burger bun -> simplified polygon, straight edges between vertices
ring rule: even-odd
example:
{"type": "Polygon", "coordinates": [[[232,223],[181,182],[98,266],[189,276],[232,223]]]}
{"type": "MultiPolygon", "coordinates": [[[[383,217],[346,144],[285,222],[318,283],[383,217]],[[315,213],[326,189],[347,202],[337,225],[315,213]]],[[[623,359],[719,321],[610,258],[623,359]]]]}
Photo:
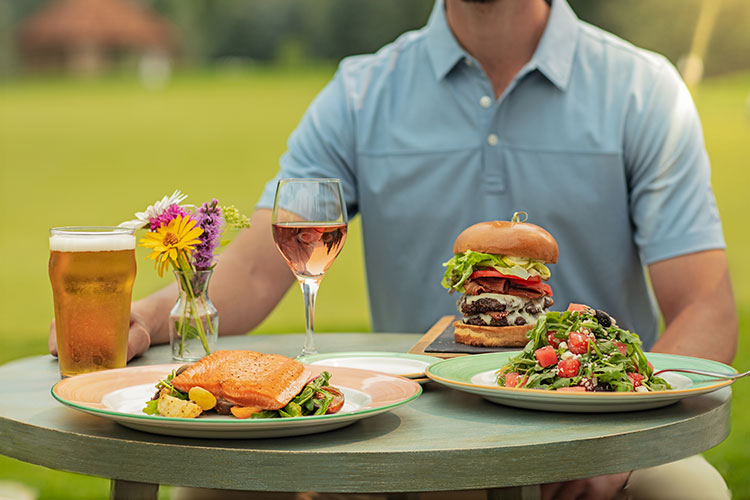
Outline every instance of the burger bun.
{"type": "Polygon", "coordinates": [[[546,263],[556,263],[558,258],[558,244],[552,235],[544,229],[534,224],[523,222],[497,221],[490,221],[475,224],[467,228],[459,234],[455,241],[453,250],[456,254],[471,250],[476,252],[536,259],[546,263]]]}
{"type": "Polygon", "coordinates": [[[502,327],[480,326],[467,324],[461,321],[456,321],[453,323],[454,331],[454,338],[456,342],[475,346],[490,347],[522,347],[526,345],[528,341],[525,334],[535,326],[535,324],[502,327]]]}

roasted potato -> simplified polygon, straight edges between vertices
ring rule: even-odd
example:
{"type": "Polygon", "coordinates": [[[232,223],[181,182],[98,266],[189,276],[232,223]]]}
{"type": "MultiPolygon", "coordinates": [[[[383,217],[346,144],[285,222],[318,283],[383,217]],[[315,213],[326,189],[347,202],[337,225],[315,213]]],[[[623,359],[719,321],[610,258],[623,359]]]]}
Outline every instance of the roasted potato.
{"type": "Polygon", "coordinates": [[[177,398],[163,393],[159,398],[157,408],[160,415],[166,417],[189,418],[197,418],[202,412],[201,407],[195,403],[177,398]]]}

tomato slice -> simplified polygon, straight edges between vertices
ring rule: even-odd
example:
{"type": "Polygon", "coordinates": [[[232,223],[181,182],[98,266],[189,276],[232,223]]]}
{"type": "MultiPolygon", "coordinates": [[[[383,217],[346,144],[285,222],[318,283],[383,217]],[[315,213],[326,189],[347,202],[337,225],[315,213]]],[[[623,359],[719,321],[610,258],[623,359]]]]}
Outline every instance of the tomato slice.
{"type": "Polygon", "coordinates": [[[541,278],[538,276],[530,276],[529,279],[523,279],[516,276],[503,274],[494,269],[482,269],[473,272],[469,278],[472,279],[487,277],[494,278],[503,278],[507,279],[531,289],[539,291],[548,296],[552,296],[553,295],[551,287],[547,284],[542,282],[541,278]]]}
{"type": "Polygon", "coordinates": [[[470,277],[472,279],[484,277],[490,277],[505,278],[521,282],[532,283],[537,283],[541,282],[540,276],[530,276],[527,280],[514,275],[507,275],[500,272],[494,269],[481,269],[473,272],[470,277]]]}
{"type": "Polygon", "coordinates": [[[332,386],[322,386],[321,390],[329,393],[333,398],[325,414],[331,414],[336,413],[341,410],[345,402],[345,398],[343,392],[337,388],[332,386]]]}

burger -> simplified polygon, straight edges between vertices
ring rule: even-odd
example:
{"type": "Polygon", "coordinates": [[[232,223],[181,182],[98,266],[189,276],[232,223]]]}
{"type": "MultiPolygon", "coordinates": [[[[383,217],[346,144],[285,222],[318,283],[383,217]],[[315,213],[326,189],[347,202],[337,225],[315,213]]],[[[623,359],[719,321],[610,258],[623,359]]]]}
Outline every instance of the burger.
{"type": "Polygon", "coordinates": [[[463,319],[453,322],[455,342],[479,346],[498,346],[509,347],[522,346],[527,343],[526,334],[553,303],[551,287],[545,282],[551,275],[546,263],[556,263],[558,256],[558,246],[556,240],[544,229],[536,225],[518,220],[515,213],[512,221],[494,221],[478,223],[467,228],[456,238],[453,249],[455,255],[445,264],[446,272],[441,284],[452,292],[458,292],[462,294],[456,305],[463,319]]]}

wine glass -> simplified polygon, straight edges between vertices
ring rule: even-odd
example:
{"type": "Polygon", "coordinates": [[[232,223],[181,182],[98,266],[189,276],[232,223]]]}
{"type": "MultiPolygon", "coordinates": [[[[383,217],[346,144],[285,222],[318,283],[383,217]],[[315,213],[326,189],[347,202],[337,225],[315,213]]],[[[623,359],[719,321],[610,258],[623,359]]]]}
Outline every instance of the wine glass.
{"type": "Polygon", "coordinates": [[[298,179],[283,179],[278,182],[274,202],[272,218],[273,237],[277,247],[299,282],[304,296],[306,319],[306,333],[304,346],[300,356],[308,355],[317,353],[313,337],[314,323],[313,319],[316,293],[324,274],[342,249],[347,233],[347,216],[341,184],[338,179],[318,178],[302,178],[298,179]]]}

